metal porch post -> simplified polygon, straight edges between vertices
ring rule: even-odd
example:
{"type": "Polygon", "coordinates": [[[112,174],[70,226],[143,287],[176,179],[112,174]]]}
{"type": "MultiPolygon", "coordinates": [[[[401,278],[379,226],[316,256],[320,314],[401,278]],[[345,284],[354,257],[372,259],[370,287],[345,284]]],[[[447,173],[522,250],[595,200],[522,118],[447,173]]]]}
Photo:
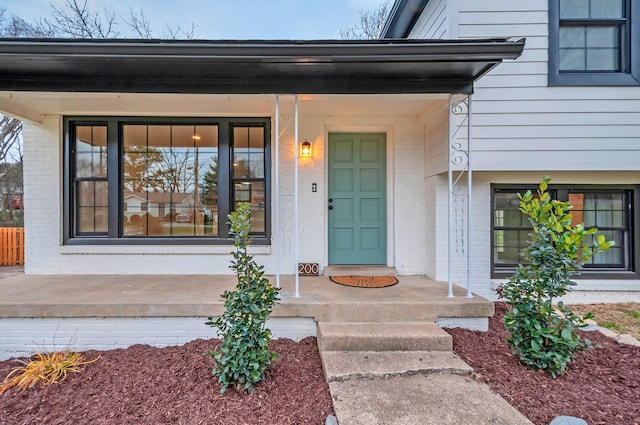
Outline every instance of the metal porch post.
{"type": "Polygon", "coordinates": [[[276,255],[276,287],[281,288],[280,277],[280,246],[279,229],[280,225],[279,206],[280,201],[279,194],[279,147],[280,132],[279,127],[280,116],[279,103],[279,95],[276,95],[275,104],[275,151],[275,206],[274,210],[275,220],[274,232],[273,236],[276,255]]]}
{"type": "Polygon", "coordinates": [[[447,261],[448,273],[448,297],[453,299],[453,279],[452,274],[454,250],[457,255],[462,254],[466,260],[467,298],[472,298],[471,285],[471,236],[472,228],[471,224],[472,196],[472,169],[471,165],[472,153],[472,126],[471,95],[467,95],[466,99],[458,104],[454,105],[453,95],[449,95],[449,140],[448,153],[449,157],[448,168],[448,257],[447,261]],[[458,186],[465,172],[467,176],[467,190],[465,203],[465,196],[459,192],[460,186],[458,186]],[[459,131],[466,126],[466,146],[462,143],[457,141],[459,131]],[[455,242],[453,238],[454,231],[456,235],[455,242]]]}
{"type": "Polygon", "coordinates": [[[299,272],[298,268],[299,260],[299,184],[298,166],[299,134],[299,124],[298,95],[295,95],[294,108],[294,123],[295,131],[294,140],[295,144],[293,153],[294,155],[294,175],[295,182],[294,186],[295,210],[295,223],[294,227],[295,241],[295,260],[294,264],[295,272],[295,298],[300,298],[299,287],[299,272]]]}
{"type": "Polygon", "coordinates": [[[472,127],[472,95],[468,95],[467,100],[467,106],[468,112],[467,121],[468,125],[467,138],[467,152],[468,164],[467,175],[468,179],[467,186],[468,191],[467,214],[467,248],[466,252],[467,260],[467,291],[466,298],[472,298],[471,285],[471,258],[472,260],[471,251],[472,228],[471,219],[473,217],[472,210],[472,127]]]}

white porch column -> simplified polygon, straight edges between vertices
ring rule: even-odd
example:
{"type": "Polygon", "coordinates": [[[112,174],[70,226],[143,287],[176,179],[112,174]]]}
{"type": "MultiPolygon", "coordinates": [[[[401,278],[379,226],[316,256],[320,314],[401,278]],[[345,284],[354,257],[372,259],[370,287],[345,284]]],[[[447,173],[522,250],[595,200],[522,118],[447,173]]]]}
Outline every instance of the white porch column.
{"type": "Polygon", "coordinates": [[[298,95],[295,95],[294,106],[294,155],[294,194],[295,216],[294,232],[295,244],[295,259],[294,263],[295,273],[295,298],[300,298],[299,287],[299,272],[298,268],[299,260],[299,176],[298,167],[299,145],[299,114],[298,95]]]}
{"type": "MultiPolygon", "coordinates": [[[[276,272],[276,287],[281,288],[280,278],[281,270],[281,250],[287,245],[291,250],[291,245],[293,245],[295,284],[295,297],[300,298],[298,265],[299,259],[299,210],[298,206],[299,188],[298,164],[299,134],[299,112],[298,95],[294,95],[293,109],[294,135],[293,147],[292,151],[294,166],[293,221],[293,238],[291,238],[290,231],[288,242],[286,239],[286,228],[283,236],[280,231],[280,226],[285,224],[285,216],[281,216],[280,205],[280,157],[281,137],[285,132],[289,126],[291,121],[291,116],[281,117],[280,99],[280,95],[276,95],[275,102],[275,125],[274,129],[275,137],[274,147],[275,151],[275,183],[274,200],[275,204],[274,211],[275,216],[273,234],[273,245],[275,250],[276,272]],[[283,129],[279,128],[281,119],[285,119],[283,129]]],[[[292,209],[285,206],[283,210],[285,215],[289,210],[289,219],[292,209]]],[[[291,203],[291,193],[284,195],[289,201],[289,206],[291,203]]],[[[284,103],[291,104],[288,100],[284,103]]]]}
{"type": "Polygon", "coordinates": [[[280,226],[279,205],[280,204],[279,191],[280,182],[279,177],[279,167],[280,169],[279,161],[280,131],[279,127],[280,119],[280,104],[279,106],[280,96],[276,94],[275,103],[275,128],[274,132],[275,136],[275,147],[274,145],[275,153],[275,196],[271,199],[275,199],[275,206],[274,210],[275,220],[271,221],[276,223],[273,230],[273,244],[275,248],[276,256],[276,287],[281,288],[280,277],[280,243],[279,230],[280,226]]]}
{"type": "Polygon", "coordinates": [[[448,297],[453,299],[453,258],[464,258],[466,268],[467,298],[472,298],[471,285],[471,231],[472,179],[471,159],[472,155],[472,131],[471,94],[459,100],[450,94],[449,99],[449,134],[448,193],[448,297]],[[463,175],[467,177],[466,182],[467,188],[466,195],[462,189],[463,175]]]}

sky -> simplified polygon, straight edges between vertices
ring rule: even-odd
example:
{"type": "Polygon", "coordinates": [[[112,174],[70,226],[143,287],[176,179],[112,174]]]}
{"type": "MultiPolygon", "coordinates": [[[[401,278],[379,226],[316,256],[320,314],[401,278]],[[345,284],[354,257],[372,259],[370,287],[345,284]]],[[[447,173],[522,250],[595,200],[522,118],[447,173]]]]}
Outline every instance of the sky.
{"type": "MultiPolygon", "coordinates": [[[[121,22],[129,17],[129,7],[136,11],[142,9],[148,21],[152,23],[153,37],[160,38],[167,35],[166,26],[189,28],[195,23],[195,38],[204,39],[301,39],[340,39],[339,30],[358,23],[361,10],[375,10],[382,0],[127,0],[87,0],[88,8],[93,11],[107,9],[116,13],[117,20],[121,22]]],[[[50,16],[52,11],[51,5],[61,8],[67,0],[0,0],[0,9],[6,9],[8,14],[18,16],[29,22],[50,16]]],[[[117,28],[123,37],[131,36],[126,26],[121,24],[117,28]]],[[[84,0],[77,0],[81,5],[84,0]]]]}

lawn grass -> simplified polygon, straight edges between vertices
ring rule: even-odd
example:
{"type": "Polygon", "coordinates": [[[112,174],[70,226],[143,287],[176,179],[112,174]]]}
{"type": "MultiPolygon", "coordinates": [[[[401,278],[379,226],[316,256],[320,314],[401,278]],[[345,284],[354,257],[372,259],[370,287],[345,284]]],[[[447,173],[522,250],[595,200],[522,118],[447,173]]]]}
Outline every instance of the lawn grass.
{"type": "Polygon", "coordinates": [[[569,305],[570,309],[575,313],[583,315],[590,312],[594,315],[593,320],[597,322],[599,326],[605,327],[619,333],[627,333],[640,340],[640,303],[616,303],[614,304],[599,304],[569,305]]]}

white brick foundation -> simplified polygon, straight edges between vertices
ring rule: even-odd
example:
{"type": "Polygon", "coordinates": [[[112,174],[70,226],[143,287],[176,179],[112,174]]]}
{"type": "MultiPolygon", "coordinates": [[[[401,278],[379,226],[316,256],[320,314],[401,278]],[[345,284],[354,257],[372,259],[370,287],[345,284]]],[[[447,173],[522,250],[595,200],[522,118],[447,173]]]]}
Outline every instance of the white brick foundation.
{"type": "MultiPolygon", "coordinates": [[[[135,344],[146,344],[158,347],[178,345],[197,339],[208,339],[217,337],[216,330],[204,324],[207,319],[200,317],[148,317],[126,318],[0,318],[0,360],[16,357],[29,356],[36,352],[69,349],[76,351],[83,351],[92,349],[105,350],[128,347],[135,344]]],[[[267,325],[272,331],[274,338],[289,338],[295,340],[316,335],[316,322],[311,318],[274,318],[269,320],[267,325]]]]}

